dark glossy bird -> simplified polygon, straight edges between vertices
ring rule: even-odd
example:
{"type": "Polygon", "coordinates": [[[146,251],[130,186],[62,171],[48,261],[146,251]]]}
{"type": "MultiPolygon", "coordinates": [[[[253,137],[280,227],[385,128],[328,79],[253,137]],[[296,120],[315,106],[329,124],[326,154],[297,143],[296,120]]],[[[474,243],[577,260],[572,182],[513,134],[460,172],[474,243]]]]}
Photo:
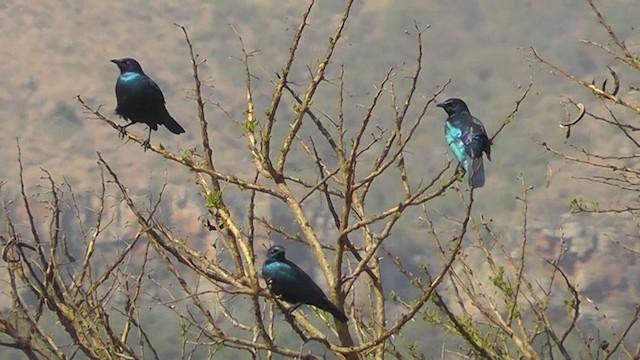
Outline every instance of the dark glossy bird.
{"type": "Polygon", "coordinates": [[[473,188],[478,188],[484,186],[485,182],[485,178],[483,162],[483,152],[486,153],[487,159],[491,161],[490,150],[490,141],[482,122],[471,114],[465,102],[460,99],[454,98],[450,98],[436,105],[444,109],[448,115],[448,117],[445,122],[445,139],[451,150],[457,159],[463,166],[468,177],[469,186],[473,188]]]}
{"type": "Polygon", "coordinates": [[[267,258],[262,267],[262,274],[271,292],[283,300],[294,305],[290,310],[294,310],[302,304],[308,304],[329,312],[338,320],[342,322],[347,322],[348,320],[343,311],[330,302],[324,293],[311,277],[295,264],[285,258],[285,249],[281,246],[273,246],[267,250],[267,258]]]}
{"type": "Polygon", "coordinates": [[[149,131],[147,139],[142,144],[146,151],[150,146],[151,130],[157,131],[159,125],[163,125],[169,129],[173,134],[180,134],[186,132],[168,112],[165,106],[165,100],[162,92],[157,84],[145,74],[140,65],[135,59],[129,58],[109,60],[118,66],[120,74],[117,80],[115,89],[117,101],[117,105],[115,112],[123,118],[132,122],[120,127],[121,135],[124,136],[125,129],[129,126],[135,123],[146,123],[149,127],[149,131]]]}

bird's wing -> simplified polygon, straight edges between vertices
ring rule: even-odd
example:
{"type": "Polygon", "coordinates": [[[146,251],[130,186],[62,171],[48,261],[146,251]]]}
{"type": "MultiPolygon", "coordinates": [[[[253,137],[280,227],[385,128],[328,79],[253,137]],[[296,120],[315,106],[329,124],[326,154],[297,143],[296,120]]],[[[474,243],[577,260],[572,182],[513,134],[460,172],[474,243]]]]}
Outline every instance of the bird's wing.
{"type": "Polygon", "coordinates": [[[294,263],[286,260],[287,264],[293,268],[298,275],[296,277],[297,279],[298,289],[306,293],[303,298],[305,303],[319,307],[328,311],[331,307],[336,308],[328,299],[324,292],[310,276],[294,263]]]}
{"type": "Polygon", "coordinates": [[[473,152],[472,157],[477,158],[482,157],[483,150],[486,153],[489,160],[491,159],[490,154],[490,141],[487,134],[485,127],[479,119],[472,117],[472,120],[470,128],[471,129],[470,140],[470,147],[473,152]]]}
{"type": "Polygon", "coordinates": [[[293,269],[296,274],[296,278],[303,282],[307,283],[311,283],[317,287],[316,283],[314,281],[307,273],[294,263],[288,260],[285,260],[285,262],[289,267],[293,269]]]}
{"type": "Polygon", "coordinates": [[[153,97],[157,102],[162,101],[162,105],[166,103],[162,92],[157,84],[149,77],[143,74],[143,78],[147,85],[146,88],[149,89],[149,96],[153,97]]]}
{"type": "Polygon", "coordinates": [[[476,129],[477,132],[482,134],[487,135],[485,128],[483,124],[478,118],[474,117],[472,117],[472,127],[476,129]]]}

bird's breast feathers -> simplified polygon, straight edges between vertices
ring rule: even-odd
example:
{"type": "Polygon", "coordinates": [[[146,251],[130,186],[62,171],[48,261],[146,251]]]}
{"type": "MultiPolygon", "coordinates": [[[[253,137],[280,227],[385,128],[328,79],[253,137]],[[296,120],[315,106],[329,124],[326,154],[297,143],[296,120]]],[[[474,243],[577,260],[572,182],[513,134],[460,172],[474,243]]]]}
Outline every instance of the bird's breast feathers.
{"type": "Polygon", "coordinates": [[[449,145],[453,142],[462,138],[463,134],[461,129],[456,127],[449,122],[447,122],[449,121],[445,122],[445,134],[447,142],[449,145]]]}
{"type": "Polygon", "coordinates": [[[124,82],[128,82],[140,77],[141,75],[141,74],[133,72],[125,72],[119,76],[120,80],[124,82]]]}
{"type": "Polygon", "coordinates": [[[296,272],[292,267],[285,263],[277,261],[269,264],[265,267],[265,273],[268,278],[273,279],[280,281],[295,280],[296,272]]]}

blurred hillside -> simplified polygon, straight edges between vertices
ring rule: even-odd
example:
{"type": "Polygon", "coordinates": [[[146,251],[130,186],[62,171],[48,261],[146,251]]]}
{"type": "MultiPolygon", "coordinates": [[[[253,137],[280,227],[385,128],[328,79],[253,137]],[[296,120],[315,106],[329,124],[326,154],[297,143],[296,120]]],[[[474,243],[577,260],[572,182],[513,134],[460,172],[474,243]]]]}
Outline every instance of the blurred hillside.
{"type": "MultiPolygon", "coordinates": [[[[3,120],[0,180],[17,180],[16,137],[20,140],[28,185],[36,185],[45,167],[58,179],[64,177],[79,191],[93,191],[99,171],[95,161],[98,150],[119,173],[121,180],[141,196],[157,190],[166,177],[171,207],[162,212],[181,233],[203,243],[207,235],[197,218],[205,212],[191,175],[136,145],[119,140],[117,132],[83,112],[73,97],[78,94],[94,107],[101,105],[103,114],[111,114],[115,104],[114,85],[119,71],[108,59],[134,56],[164,92],[169,111],[188,132],[176,137],[163,128],[152,134],[152,143],[160,143],[174,152],[199,146],[200,131],[191,94],[193,85],[188,51],[180,30],[173,23],[186,26],[199,56],[207,60],[201,69],[209,102],[208,111],[216,167],[228,173],[250,174],[251,162],[242,133],[245,94],[240,45],[234,27],[243,38],[248,49],[260,49],[252,59],[256,103],[259,116],[271,99],[271,83],[287,58],[290,41],[307,2],[295,1],[233,1],[176,1],[88,3],[74,0],[54,2],[24,2],[10,0],[0,4],[0,116],[3,120]]],[[[562,150],[572,145],[587,147],[596,153],[625,154],[634,149],[618,148],[616,136],[591,123],[573,132],[568,144],[556,123],[564,117],[560,95],[587,102],[586,94],[531,60],[529,46],[535,47],[543,56],[584,79],[605,79],[610,58],[580,42],[584,38],[605,44],[608,38],[584,0],[517,0],[496,5],[495,0],[412,1],[359,1],[328,73],[336,77],[344,64],[347,118],[360,119],[371,93],[391,66],[399,73],[415,68],[416,48],[414,21],[422,28],[426,27],[424,69],[417,91],[427,96],[449,79],[453,81],[440,99],[462,97],[491,134],[498,128],[528,83],[533,82],[533,89],[515,119],[493,146],[493,161],[487,164],[487,185],[477,196],[477,209],[494,222],[496,229],[517,243],[521,219],[515,197],[520,191],[519,173],[535,188],[530,194],[530,222],[541,245],[559,238],[565,224],[572,226],[574,243],[595,250],[585,253],[577,249],[572,275],[588,288],[590,264],[616,259],[616,252],[597,257],[607,249],[607,238],[630,233],[631,221],[604,218],[597,221],[566,215],[570,201],[577,196],[623,202],[620,194],[573,179],[585,170],[550,156],[537,142],[545,142],[562,150]],[[595,225],[606,226],[606,237],[595,225]],[[592,225],[583,231],[574,230],[588,224],[592,225]]],[[[419,182],[441,169],[450,156],[442,135],[443,111],[433,107],[405,157],[419,182]]],[[[309,78],[305,64],[314,64],[321,55],[343,9],[342,1],[324,0],[312,14],[291,79],[302,84],[309,78]]],[[[600,9],[621,37],[627,40],[638,23],[637,0],[601,0],[600,9]]],[[[429,254],[420,253],[425,230],[416,219],[408,219],[404,234],[393,234],[399,241],[384,245],[411,256],[416,263],[429,260],[429,254]]],[[[443,217],[459,213],[461,204],[447,196],[429,204],[443,217]]],[[[334,116],[336,107],[335,93],[324,91],[312,107],[334,116]]],[[[380,193],[381,207],[394,202],[401,189],[381,183],[373,188],[380,193]]],[[[640,295],[638,279],[629,278],[628,294],[640,295]]],[[[298,172],[313,169],[301,154],[298,172]]],[[[400,75],[395,86],[400,92],[409,85],[400,75]]],[[[128,128],[137,134],[147,134],[145,124],[128,128]]],[[[554,256],[539,245],[538,259],[554,256]]],[[[585,103],[593,112],[603,111],[598,103],[585,103]]],[[[605,292],[609,277],[595,279],[605,292]]],[[[288,122],[281,111],[278,124],[285,130],[288,122]]],[[[382,128],[389,126],[389,119],[376,118],[382,128]]],[[[640,44],[629,43],[630,48],[640,52],[640,44]]],[[[242,209],[242,195],[238,195],[237,209],[242,209]]],[[[626,271],[639,270],[634,262],[626,271]]]]}
{"type": "MultiPolygon", "coordinates": [[[[0,91],[0,111],[5,125],[1,135],[5,150],[0,155],[0,164],[4,170],[15,169],[15,137],[21,139],[26,165],[34,165],[29,175],[37,177],[40,165],[82,187],[96,172],[94,151],[99,151],[116,164],[128,183],[143,186],[149,182],[148,173],[162,176],[166,165],[156,157],[118,139],[114,131],[82,113],[73,98],[78,93],[93,106],[103,105],[103,112],[110,115],[115,105],[113,89],[118,70],[108,59],[129,56],[137,58],[164,91],[170,111],[188,131],[178,138],[161,129],[152,138],[176,150],[197,146],[199,132],[194,113],[195,104],[189,98],[192,82],[186,46],[174,22],[187,26],[200,56],[208,61],[202,69],[211,103],[208,116],[213,125],[217,167],[242,172],[244,162],[234,160],[245,154],[238,123],[242,120],[244,92],[242,85],[239,42],[231,26],[236,27],[249,48],[262,51],[252,60],[256,71],[256,98],[259,105],[270,101],[270,82],[286,57],[289,41],[305,4],[292,1],[274,9],[269,2],[240,1],[230,5],[223,0],[208,3],[157,1],[150,7],[140,2],[116,2],[86,6],[76,1],[32,5],[12,0],[1,5],[0,45],[3,61],[0,91]]],[[[508,187],[520,171],[536,186],[545,184],[548,165],[555,171],[550,188],[535,195],[554,200],[550,210],[535,212],[541,221],[554,220],[565,208],[570,196],[564,176],[572,171],[552,162],[535,141],[560,144],[563,138],[555,123],[563,115],[558,95],[581,97],[567,83],[546,74],[546,70],[530,62],[527,47],[532,44],[541,53],[584,78],[603,79],[609,59],[579,43],[582,38],[605,42],[606,36],[583,0],[555,2],[515,1],[497,8],[491,1],[433,1],[426,5],[380,1],[360,3],[348,24],[346,40],[339,48],[333,73],[337,75],[337,65],[345,64],[347,88],[353,104],[349,110],[358,113],[358,100],[364,99],[391,66],[410,69],[415,58],[415,41],[412,36],[414,19],[420,27],[431,25],[425,36],[425,68],[419,90],[426,95],[449,78],[454,81],[444,94],[463,98],[491,131],[497,128],[517,97],[518,86],[534,81],[534,92],[524,104],[524,114],[495,147],[495,159],[488,169],[492,184],[508,187]]],[[[331,28],[342,8],[341,1],[323,1],[310,20],[311,30],[300,51],[301,63],[311,63],[321,55],[331,28]]],[[[441,166],[447,154],[439,128],[444,115],[437,108],[427,115],[438,131],[420,133],[422,148],[412,148],[407,160],[424,169],[425,176],[441,166]]],[[[635,20],[631,12],[624,10],[632,1],[615,0],[601,4],[604,13],[623,38],[628,35],[635,20]]],[[[613,142],[585,133],[576,133],[571,141],[588,141],[590,147],[609,146],[613,142]]],[[[486,192],[484,197],[494,211],[514,201],[486,192]]],[[[187,174],[169,174],[169,183],[181,183],[189,179],[187,174]]],[[[306,79],[306,69],[300,65],[292,79],[306,79]]],[[[327,94],[327,104],[317,104],[333,111],[334,99],[327,94]]],[[[139,134],[145,134],[145,125],[131,127],[139,134]]]]}

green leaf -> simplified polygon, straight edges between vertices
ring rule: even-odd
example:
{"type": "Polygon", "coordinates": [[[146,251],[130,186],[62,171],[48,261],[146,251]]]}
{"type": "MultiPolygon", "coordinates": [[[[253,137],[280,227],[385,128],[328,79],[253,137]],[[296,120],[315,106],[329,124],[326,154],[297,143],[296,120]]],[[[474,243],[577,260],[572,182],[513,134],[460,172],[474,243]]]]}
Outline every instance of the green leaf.
{"type": "Polygon", "coordinates": [[[210,209],[218,209],[222,207],[222,192],[220,191],[215,191],[217,192],[212,192],[206,195],[206,202],[205,206],[210,209]]]}

